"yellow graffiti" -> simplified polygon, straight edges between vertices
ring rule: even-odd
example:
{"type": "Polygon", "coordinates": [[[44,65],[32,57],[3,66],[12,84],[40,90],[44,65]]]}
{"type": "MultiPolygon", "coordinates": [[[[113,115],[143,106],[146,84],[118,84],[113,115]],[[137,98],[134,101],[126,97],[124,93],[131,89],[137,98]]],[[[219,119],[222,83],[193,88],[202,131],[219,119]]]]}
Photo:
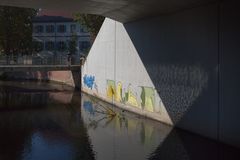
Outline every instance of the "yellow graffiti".
{"type": "Polygon", "coordinates": [[[122,102],[122,83],[120,82],[118,82],[116,90],[115,99],[117,102],[122,102]]]}
{"type": "Polygon", "coordinates": [[[122,82],[118,82],[116,85],[114,80],[107,80],[107,97],[111,99],[117,101],[115,102],[125,103],[150,112],[154,112],[155,102],[155,89],[151,87],[141,87],[142,91],[140,96],[141,102],[138,101],[138,98],[136,93],[134,93],[131,87],[131,85],[130,83],[127,90],[128,91],[123,93],[123,87],[122,82]]]}
{"type": "Polygon", "coordinates": [[[107,97],[109,98],[113,98],[113,97],[115,94],[115,82],[111,80],[108,80],[107,83],[107,97]]]}
{"type": "Polygon", "coordinates": [[[134,95],[129,86],[127,96],[127,103],[131,105],[136,107],[141,108],[138,104],[136,96],[134,95]]]}

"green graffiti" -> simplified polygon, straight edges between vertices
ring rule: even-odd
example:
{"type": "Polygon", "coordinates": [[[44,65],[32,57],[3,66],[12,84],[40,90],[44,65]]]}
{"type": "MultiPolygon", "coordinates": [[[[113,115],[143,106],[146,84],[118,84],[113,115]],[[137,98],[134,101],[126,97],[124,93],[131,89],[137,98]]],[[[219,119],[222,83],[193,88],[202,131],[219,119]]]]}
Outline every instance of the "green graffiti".
{"type": "Polygon", "coordinates": [[[155,90],[151,87],[141,87],[142,89],[141,96],[142,104],[141,102],[142,107],[143,107],[148,111],[154,112],[152,111],[154,111],[155,101],[155,90]]]}

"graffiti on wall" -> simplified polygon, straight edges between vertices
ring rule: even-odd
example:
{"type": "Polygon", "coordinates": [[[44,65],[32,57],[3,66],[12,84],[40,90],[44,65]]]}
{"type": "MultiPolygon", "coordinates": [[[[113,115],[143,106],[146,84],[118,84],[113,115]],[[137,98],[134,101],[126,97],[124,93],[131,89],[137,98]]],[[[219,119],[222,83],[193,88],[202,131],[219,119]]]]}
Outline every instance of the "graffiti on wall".
{"type": "Polygon", "coordinates": [[[107,97],[113,99],[115,95],[115,81],[111,80],[107,80],[107,97]]]}
{"type": "Polygon", "coordinates": [[[136,88],[140,88],[140,90],[132,87],[132,85],[130,84],[125,88],[123,88],[123,86],[122,82],[118,82],[117,85],[114,80],[107,80],[107,97],[121,103],[128,104],[135,107],[146,110],[147,111],[154,112],[155,100],[155,89],[151,87],[146,87],[144,86],[138,87],[136,88]]]}
{"type": "Polygon", "coordinates": [[[141,102],[142,107],[143,107],[147,108],[145,109],[152,112],[154,111],[155,99],[155,92],[153,88],[151,87],[141,87],[142,89],[141,95],[141,99],[142,103],[141,102]]]}
{"type": "MultiPolygon", "coordinates": [[[[106,87],[106,95],[108,99],[114,100],[117,102],[130,105],[131,106],[141,109],[151,112],[159,111],[155,107],[157,103],[156,104],[155,93],[156,92],[153,87],[141,86],[134,87],[130,84],[124,84],[120,81],[116,83],[114,80],[107,80],[106,87]]],[[[98,88],[96,83],[95,80],[95,76],[89,75],[84,75],[83,80],[84,85],[88,88],[92,90],[95,89],[98,93],[98,88]]]]}
{"type": "Polygon", "coordinates": [[[128,86],[127,92],[125,92],[125,101],[124,102],[131,105],[136,107],[141,108],[141,107],[138,102],[137,97],[137,93],[134,93],[132,88],[130,83],[128,86]]]}
{"type": "Polygon", "coordinates": [[[89,89],[93,89],[93,88],[95,84],[95,76],[89,75],[84,75],[83,80],[84,85],[88,87],[89,89]]]}

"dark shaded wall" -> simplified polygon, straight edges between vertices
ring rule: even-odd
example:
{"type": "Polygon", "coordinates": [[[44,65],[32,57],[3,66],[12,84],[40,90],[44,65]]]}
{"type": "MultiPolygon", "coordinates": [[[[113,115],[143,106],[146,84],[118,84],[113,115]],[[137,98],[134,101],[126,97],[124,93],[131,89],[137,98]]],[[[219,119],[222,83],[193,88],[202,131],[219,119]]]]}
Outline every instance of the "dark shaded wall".
{"type": "Polygon", "coordinates": [[[224,142],[240,146],[240,135],[239,137],[240,126],[237,126],[239,119],[237,116],[240,110],[238,109],[237,92],[239,88],[239,68],[237,51],[239,51],[238,43],[239,33],[237,23],[239,15],[236,5],[236,1],[223,1],[185,10],[170,14],[128,23],[124,25],[144,64],[174,124],[179,127],[211,138],[218,139],[224,142]]]}
{"type": "Polygon", "coordinates": [[[221,10],[220,15],[221,13],[220,26],[220,117],[220,129],[219,136],[220,134],[220,139],[226,142],[233,144],[237,144],[240,146],[240,96],[239,92],[240,90],[240,11],[239,6],[240,8],[240,2],[236,0],[225,0],[221,5],[221,10]]]}

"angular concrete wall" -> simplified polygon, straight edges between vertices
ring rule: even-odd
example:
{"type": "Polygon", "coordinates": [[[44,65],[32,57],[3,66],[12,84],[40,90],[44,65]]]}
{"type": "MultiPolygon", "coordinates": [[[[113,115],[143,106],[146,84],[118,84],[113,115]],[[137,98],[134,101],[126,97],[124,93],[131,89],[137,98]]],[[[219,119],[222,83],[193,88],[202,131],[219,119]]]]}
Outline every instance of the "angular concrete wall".
{"type": "Polygon", "coordinates": [[[108,19],[106,19],[93,45],[82,70],[82,86],[84,91],[97,96],[111,103],[113,103],[123,108],[154,119],[162,121],[169,124],[173,124],[155,88],[134,46],[124,27],[121,23],[108,19]]]}
{"type": "Polygon", "coordinates": [[[220,94],[219,123],[219,135],[221,140],[230,144],[236,144],[240,147],[240,99],[239,101],[240,95],[239,96],[240,86],[240,18],[239,20],[240,14],[239,10],[240,2],[236,0],[226,0],[221,4],[220,17],[220,30],[219,35],[220,37],[219,42],[220,46],[219,49],[220,57],[219,55],[220,65],[220,76],[219,74],[220,82],[220,94]]]}
{"type": "Polygon", "coordinates": [[[239,14],[237,8],[237,1],[231,0],[197,7],[162,16],[155,17],[129,23],[123,25],[107,18],[90,52],[86,62],[83,68],[82,80],[83,90],[89,93],[97,96],[109,102],[114,103],[121,107],[179,127],[226,143],[240,147],[240,127],[238,124],[240,111],[237,91],[240,89],[238,82],[239,81],[238,46],[239,31],[237,28],[239,25],[238,20],[239,14]]]}

